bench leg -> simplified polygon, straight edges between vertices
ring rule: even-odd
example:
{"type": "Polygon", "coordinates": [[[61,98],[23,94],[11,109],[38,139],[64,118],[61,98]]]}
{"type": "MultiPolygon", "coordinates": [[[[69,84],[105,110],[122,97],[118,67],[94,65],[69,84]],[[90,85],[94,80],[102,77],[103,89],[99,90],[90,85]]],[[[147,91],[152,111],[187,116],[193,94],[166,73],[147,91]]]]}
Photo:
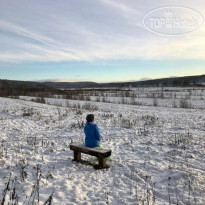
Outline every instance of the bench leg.
{"type": "Polygon", "coordinates": [[[74,161],[81,161],[81,152],[74,151],[74,161]]]}
{"type": "Polygon", "coordinates": [[[106,158],[98,158],[99,162],[99,167],[102,168],[106,168],[106,158]]]}

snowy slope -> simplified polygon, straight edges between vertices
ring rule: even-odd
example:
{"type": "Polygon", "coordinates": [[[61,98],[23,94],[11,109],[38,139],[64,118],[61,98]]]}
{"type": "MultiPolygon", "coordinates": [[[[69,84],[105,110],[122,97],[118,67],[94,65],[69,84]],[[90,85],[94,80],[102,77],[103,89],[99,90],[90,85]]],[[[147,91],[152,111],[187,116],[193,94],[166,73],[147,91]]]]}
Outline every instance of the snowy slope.
{"type": "MultiPolygon", "coordinates": [[[[53,192],[52,204],[60,205],[103,204],[134,204],[158,204],[162,205],[171,204],[205,204],[205,153],[204,149],[205,145],[205,110],[138,106],[91,102],[98,106],[98,110],[93,111],[103,139],[102,143],[103,147],[112,149],[112,155],[108,162],[110,169],[106,170],[94,170],[92,166],[87,163],[81,164],[72,161],[73,153],[69,149],[70,142],[84,142],[84,135],[82,125],[87,114],[91,111],[66,107],[42,104],[20,100],[0,98],[0,200],[10,201],[9,196],[13,196],[14,201],[18,198],[19,204],[39,204],[44,204],[53,192]],[[8,181],[10,182],[8,191],[6,187],[8,181]]],[[[95,157],[83,155],[83,159],[96,163],[95,157]]],[[[70,101],[70,104],[84,102],[70,101]]],[[[55,98],[52,103],[55,104],[55,98]]]]}

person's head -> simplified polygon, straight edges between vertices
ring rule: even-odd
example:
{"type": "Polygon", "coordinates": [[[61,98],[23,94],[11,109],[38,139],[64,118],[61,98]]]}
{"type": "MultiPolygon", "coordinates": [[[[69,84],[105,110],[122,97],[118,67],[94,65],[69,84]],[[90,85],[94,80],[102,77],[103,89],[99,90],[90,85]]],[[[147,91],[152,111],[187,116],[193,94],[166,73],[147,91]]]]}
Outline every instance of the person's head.
{"type": "Polygon", "coordinates": [[[92,114],[88,114],[86,118],[87,122],[94,122],[94,115],[92,114]]]}

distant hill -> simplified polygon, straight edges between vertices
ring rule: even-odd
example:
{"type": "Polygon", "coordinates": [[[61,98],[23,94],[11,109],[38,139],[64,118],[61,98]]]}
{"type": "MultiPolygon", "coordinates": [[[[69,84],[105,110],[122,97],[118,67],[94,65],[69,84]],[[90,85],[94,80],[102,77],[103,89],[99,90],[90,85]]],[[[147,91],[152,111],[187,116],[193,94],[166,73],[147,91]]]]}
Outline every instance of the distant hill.
{"type": "Polygon", "coordinates": [[[23,81],[5,80],[0,80],[0,89],[3,88],[9,87],[11,88],[20,87],[32,89],[36,88],[41,89],[51,89],[68,88],[76,88],[93,87],[97,87],[98,85],[98,83],[92,82],[41,82],[27,81],[23,81]]]}
{"type": "Polygon", "coordinates": [[[42,84],[46,86],[46,87],[53,88],[60,88],[64,89],[69,88],[87,88],[98,87],[99,85],[98,83],[94,82],[43,82],[42,84]]]}
{"type": "Polygon", "coordinates": [[[205,75],[201,75],[199,76],[195,76],[175,77],[158,79],[150,80],[146,80],[131,82],[116,82],[107,83],[85,82],[42,82],[24,81],[2,80],[0,80],[0,89],[16,88],[33,89],[41,89],[45,90],[50,89],[66,89],[73,88],[92,88],[113,87],[122,87],[131,86],[135,87],[140,86],[194,86],[192,85],[199,86],[205,86],[205,75]]]}
{"type": "Polygon", "coordinates": [[[203,85],[205,82],[205,75],[201,75],[197,76],[193,76],[177,77],[173,77],[158,79],[144,81],[140,81],[133,84],[135,85],[148,86],[190,86],[194,85],[199,86],[203,85]]]}

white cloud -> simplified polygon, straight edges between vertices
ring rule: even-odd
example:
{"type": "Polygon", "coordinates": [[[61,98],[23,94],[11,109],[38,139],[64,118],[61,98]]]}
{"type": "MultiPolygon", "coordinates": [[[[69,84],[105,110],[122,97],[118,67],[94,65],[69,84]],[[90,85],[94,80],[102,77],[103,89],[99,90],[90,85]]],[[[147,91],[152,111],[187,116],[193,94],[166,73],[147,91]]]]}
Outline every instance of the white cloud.
{"type": "Polygon", "coordinates": [[[108,5],[120,10],[125,12],[129,14],[129,15],[132,14],[139,15],[142,13],[136,9],[134,9],[126,5],[127,4],[120,3],[120,1],[108,0],[101,0],[103,3],[108,4],[108,5]]]}
{"type": "Polygon", "coordinates": [[[8,31],[21,36],[35,40],[40,42],[46,45],[48,45],[48,43],[52,43],[53,41],[53,40],[45,36],[40,35],[32,32],[28,30],[13,23],[6,21],[0,20],[0,29],[8,32],[8,31]]]}
{"type": "MultiPolygon", "coordinates": [[[[152,8],[157,8],[153,3],[143,5],[142,1],[136,2],[132,1],[128,3],[124,1],[104,0],[83,2],[85,1],[75,1],[69,0],[70,5],[66,1],[62,1],[62,5],[53,1],[49,3],[49,7],[46,1],[32,1],[28,4],[26,1],[22,0],[14,7],[10,0],[6,3],[2,4],[2,10],[0,24],[0,61],[12,62],[27,61],[53,62],[68,61],[92,61],[98,59],[104,59],[108,60],[117,59],[190,59],[205,59],[205,24],[198,30],[190,34],[184,36],[174,37],[163,36],[151,33],[141,26],[140,22],[145,14],[152,8]],[[9,18],[5,10],[9,8],[5,7],[8,3],[13,12],[9,18]]],[[[195,7],[200,5],[195,4],[195,7]]]]}

